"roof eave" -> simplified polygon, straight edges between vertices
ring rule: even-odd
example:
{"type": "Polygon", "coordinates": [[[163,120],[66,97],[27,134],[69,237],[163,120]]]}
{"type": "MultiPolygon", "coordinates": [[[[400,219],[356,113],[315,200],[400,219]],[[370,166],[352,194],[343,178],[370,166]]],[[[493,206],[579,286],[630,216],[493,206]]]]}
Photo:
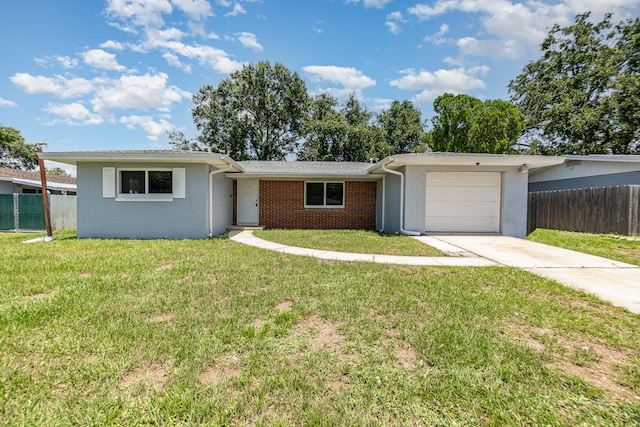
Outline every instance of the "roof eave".
{"type": "Polygon", "coordinates": [[[68,164],[76,165],[80,162],[94,163],[99,162],[143,162],[166,163],[195,163],[206,164],[218,167],[231,166],[231,170],[238,171],[243,171],[242,167],[228,156],[215,153],[176,151],[174,152],[157,153],[119,152],[42,152],[38,153],[39,157],[45,160],[50,160],[68,164]]]}
{"type": "Polygon", "coordinates": [[[369,173],[381,172],[383,165],[389,168],[396,168],[410,165],[433,166],[479,166],[502,167],[518,167],[526,165],[529,168],[534,168],[558,165],[564,163],[565,157],[547,156],[523,155],[472,155],[438,156],[426,155],[422,156],[416,155],[398,155],[388,157],[375,164],[369,168],[369,173]]]}
{"type": "Polygon", "coordinates": [[[334,174],[312,173],[308,174],[296,173],[258,173],[244,172],[240,174],[239,173],[227,172],[224,176],[234,179],[268,179],[272,180],[276,179],[291,180],[309,180],[313,179],[324,180],[375,180],[380,178],[379,176],[366,173],[367,174],[334,174]]]}

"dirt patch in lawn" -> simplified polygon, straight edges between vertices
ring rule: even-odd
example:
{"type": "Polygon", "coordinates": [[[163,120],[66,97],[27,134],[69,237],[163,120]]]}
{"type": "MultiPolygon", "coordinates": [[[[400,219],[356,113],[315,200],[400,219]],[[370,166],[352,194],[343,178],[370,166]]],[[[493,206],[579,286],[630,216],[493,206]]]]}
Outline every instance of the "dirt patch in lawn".
{"type": "Polygon", "coordinates": [[[155,364],[150,364],[137,367],[126,375],[121,382],[121,387],[128,388],[139,385],[145,385],[156,391],[160,391],[163,389],[167,379],[165,370],[162,366],[155,364]]]}
{"type": "Polygon", "coordinates": [[[177,279],[177,283],[183,283],[191,281],[192,277],[193,277],[193,273],[190,273],[188,274],[182,278],[178,280],[177,279]]]}
{"type": "Polygon", "coordinates": [[[151,317],[148,322],[155,323],[159,323],[171,320],[175,318],[175,314],[173,313],[161,313],[151,317]]]}
{"type": "Polygon", "coordinates": [[[289,300],[285,300],[276,305],[276,309],[281,313],[285,311],[287,311],[291,309],[293,305],[293,301],[289,300]]]}
{"type": "Polygon", "coordinates": [[[416,348],[404,341],[400,341],[395,345],[395,349],[394,353],[397,360],[405,367],[415,367],[417,360],[417,353],[416,348]]]}
{"type": "Polygon", "coordinates": [[[324,350],[334,354],[338,358],[338,363],[334,364],[331,371],[326,379],[326,384],[329,390],[336,392],[341,391],[347,384],[347,376],[342,373],[342,368],[345,363],[349,363],[357,360],[359,356],[357,352],[350,353],[344,350],[344,346],[347,340],[345,336],[340,333],[335,325],[317,315],[313,315],[305,319],[294,327],[292,334],[294,339],[301,339],[307,343],[306,348],[301,349],[299,356],[303,356],[308,352],[312,352],[324,350]],[[310,335],[307,341],[303,339],[310,335]]]}
{"type": "Polygon", "coordinates": [[[527,328],[521,325],[512,325],[511,330],[521,338],[527,346],[537,353],[541,353],[545,362],[550,366],[560,370],[571,376],[576,376],[586,382],[606,391],[614,400],[636,402],[640,401],[640,393],[622,385],[617,379],[622,375],[620,367],[629,361],[630,355],[623,351],[592,341],[582,338],[572,338],[563,336],[548,328],[527,328]]]}
{"type": "Polygon", "coordinates": [[[239,359],[236,357],[230,357],[226,358],[222,358],[213,365],[209,367],[199,375],[199,380],[202,384],[207,385],[214,386],[231,378],[237,377],[241,374],[241,370],[239,366],[239,359]]]}
{"type": "Polygon", "coordinates": [[[303,330],[311,331],[313,335],[308,342],[309,349],[312,351],[327,350],[337,355],[340,361],[352,359],[353,355],[348,354],[343,351],[343,344],[346,339],[338,330],[334,324],[323,319],[316,315],[314,315],[305,319],[294,328],[294,335],[299,335],[303,330]]]}
{"type": "Polygon", "coordinates": [[[46,292],[38,293],[30,295],[24,297],[28,300],[32,300],[37,299],[44,298],[56,295],[58,292],[57,288],[56,290],[51,290],[46,292]]]}
{"type": "Polygon", "coordinates": [[[156,268],[155,270],[158,271],[160,271],[173,268],[174,266],[174,265],[169,263],[156,268]]]}

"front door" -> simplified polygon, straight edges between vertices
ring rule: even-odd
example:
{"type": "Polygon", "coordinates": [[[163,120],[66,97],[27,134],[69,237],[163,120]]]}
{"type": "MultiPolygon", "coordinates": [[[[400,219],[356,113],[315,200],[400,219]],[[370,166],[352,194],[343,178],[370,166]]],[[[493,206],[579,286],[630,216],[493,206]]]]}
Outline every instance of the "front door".
{"type": "Polygon", "coordinates": [[[238,180],[237,183],[238,198],[237,213],[237,221],[238,225],[258,225],[259,221],[259,199],[259,180],[238,180]]]}

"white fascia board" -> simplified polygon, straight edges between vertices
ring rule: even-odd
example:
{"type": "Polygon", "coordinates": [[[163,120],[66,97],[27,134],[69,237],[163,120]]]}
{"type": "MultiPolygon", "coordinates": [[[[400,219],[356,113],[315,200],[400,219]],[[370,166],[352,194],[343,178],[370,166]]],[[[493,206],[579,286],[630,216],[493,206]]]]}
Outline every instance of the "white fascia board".
{"type": "Polygon", "coordinates": [[[565,158],[556,156],[516,155],[475,155],[471,154],[467,155],[462,154],[458,155],[401,155],[403,154],[388,157],[372,166],[369,170],[371,173],[376,172],[380,172],[385,164],[389,168],[396,168],[409,165],[453,166],[485,166],[518,167],[526,165],[529,168],[543,167],[556,165],[564,163],[565,158]]]}
{"type": "Polygon", "coordinates": [[[175,152],[138,152],[134,151],[130,152],[124,151],[110,152],[106,151],[84,152],[41,152],[37,154],[41,159],[56,161],[63,163],[75,165],[79,162],[142,162],[165,163],[203,163],[218,167],[224,167],[231,164],[233,169],[241,172],[242,168],[228,156],[215,153],[203,152],[194,152],[180,151],[176,150],[175,152]]]}
{"type": "Polygon", "coordinates": [[[640,155],[609,155],[603,154],[601,155],[565,155],[567,161],[574,160],[584,161],[599,162],[615,162],[636,163],[640,163],[640,155]]]}
{"type": "Polygon", "coordinates": [[[371,174],[363,175],[362,174],[356,175],[348,175],[316,174],[259,174],[226,172],[225,176],[230,179],[247,180],[255,179],[266,180],[318,180],[329,181],[333,180],[364,181],[374,181],[381,178],[381,175],[375,175],[371,174]]]}

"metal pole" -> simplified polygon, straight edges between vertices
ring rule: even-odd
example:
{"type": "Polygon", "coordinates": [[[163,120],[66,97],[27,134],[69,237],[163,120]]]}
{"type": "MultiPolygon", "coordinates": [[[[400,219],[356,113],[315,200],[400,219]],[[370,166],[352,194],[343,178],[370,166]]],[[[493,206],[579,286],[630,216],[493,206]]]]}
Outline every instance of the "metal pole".
{"type": "MultiPolygon", "coordinates": [[[[46,229],[47,237],[50,238],[52,237],[52,231],[50,219],[49,206],[47,187],[46,176],[46,171],[43,159],[38,156],[38,163],[40,171],[41,184],[42,188],[42,195],[44,212],[46,229]]],[[[45,141],[38,144],[37,152],[42,152],[42,146],[47,145],[45,141]]]]}

